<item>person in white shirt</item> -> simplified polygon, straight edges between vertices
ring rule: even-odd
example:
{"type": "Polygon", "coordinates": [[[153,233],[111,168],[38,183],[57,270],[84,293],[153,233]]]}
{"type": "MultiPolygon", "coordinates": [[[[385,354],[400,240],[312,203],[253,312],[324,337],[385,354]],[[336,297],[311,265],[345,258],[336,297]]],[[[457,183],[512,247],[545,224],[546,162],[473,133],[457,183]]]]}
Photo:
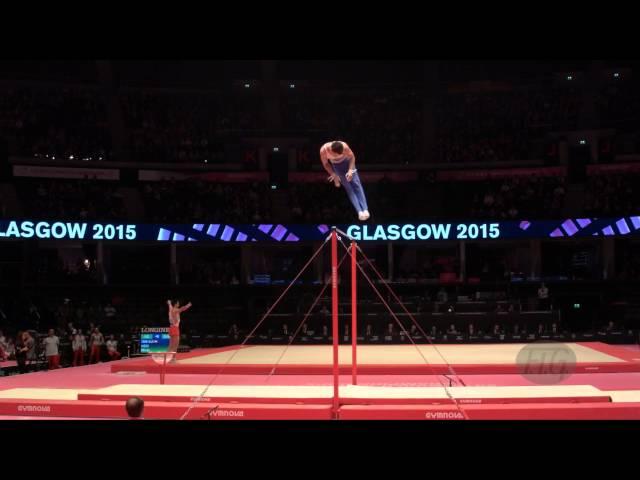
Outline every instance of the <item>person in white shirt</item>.
{"type": "Polygon", "coordinates": [[[47,358],[48,362],[48,366],[49,370],[60,368],[59,363],[60,358],[59,353],[59,338],[55,334],[53,329],[50,329],[47,337],[43,340],[43,344],[45,349],[45,354],[47,358]]]}
{"type": "Polygon", "coordinates": [[[87,347],[86,339],[81,330],[77,330],[75,334],[72,339],[73,359],[72,366],[84,365],[84,357],[87,347]]]}
{"type": "Polygon", "coordinates": [[[7,347],[5,351],[5,353],[7,357],[7,359],[11,360],[15,359],[15,345],[12,338],[8,338],[7,343],[7,347]]]}
{"type": "Polygon", "coordinates": [[[96,327],[90,337],[90,344],[91,348],[90,352],[89,363],[95,363],[92,361],[100,362],[101,358],[101,348],[104,343],[104,338],[101,332],[96,327]]]}
{"type": "Polygon", "coordinates": [[[121,355],[118,351],[118,343],[116,339],[115,341],[114,335],[110,335],[108,341],[106,342],[107,352],[111,360],[116,360],[120,359],[121,355]]]}

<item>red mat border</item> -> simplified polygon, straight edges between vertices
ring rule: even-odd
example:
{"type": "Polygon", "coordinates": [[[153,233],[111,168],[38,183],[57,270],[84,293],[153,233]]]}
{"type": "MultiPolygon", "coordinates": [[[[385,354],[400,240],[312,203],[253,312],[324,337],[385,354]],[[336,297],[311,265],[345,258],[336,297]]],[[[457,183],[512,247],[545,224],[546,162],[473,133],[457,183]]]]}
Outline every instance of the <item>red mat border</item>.
{"type": "MultiPolygon", "coordinates": [[[[81,417],[97,419],[127,419],[123,401],[70,401],[15,399],[9,400],[0,400],[0,415],[19,416],[52,417],[81,417]]],[[[212,419],[221,420],[328,420],[333,418],[331,405],[254,404],[238,403],[219,403],[216,411],[211,413],[212,419]]],[[[186,419],[207,419],[205,415],[213,409],[211,404],[198,404],[174,402],[145,402],[144,419],[179,419],[192,407],[186,419]]]]}
{"type": "MultiPolygon", "coordinates": [[[[586,403],[582,404],[522,404],[500,405],[465,405],[462,410],[470,420],[640,420],[640,403],[586,403]]],[[[59,418],[80,417],[98,419],[126,419],[123,402],[19,400],[0,400],[0,416],[23,416],[59,418]],[[25,411],[23,407],[30,407],[32,411],[25,411]]],[[[211,420],[328,420],[334,417],[330,405],[225,404],[218,404],[217,410],[211,416],[211,420]]],[[[344,405],[339,408],[337,419],[344,420],[459,420],[465,419],[459,409],[452,405],[344,405]]],[[[188,419],[206,419],[212,405],[171,402],[145,402],[144,419],[178,419],[192,406],[188,419]]]]}
{"type": "MultiPolygon", "coordinates": [[[[472,405],[461,407],[462,412],[471,420],[640,420],[640,403],[592,403],[578,404],[514,404],[506,406],[486,405],[472,405]]],[[[431,405],[394,405],[366,406],[347,405],[340,408],[340,420],[465,420],[464,416],[459,409],[451,405],[444,405],[436,409],[431,405]]]]}

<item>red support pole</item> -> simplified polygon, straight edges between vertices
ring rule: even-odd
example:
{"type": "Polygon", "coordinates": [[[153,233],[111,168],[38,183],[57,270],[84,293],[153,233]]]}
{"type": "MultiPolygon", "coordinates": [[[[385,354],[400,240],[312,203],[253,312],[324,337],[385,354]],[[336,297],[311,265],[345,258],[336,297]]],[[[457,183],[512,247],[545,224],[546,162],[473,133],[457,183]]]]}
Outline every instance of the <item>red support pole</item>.
{"type": "Polygon", "coordinates": [[[352,309],[351,313],[352,323],[351,329],[352,347],[352,384],[357,386],[357,282],[357,268],[356,245],[355,241],[351,241],[351,272],[352,296],[351,301],[352,309]]]}
{"type": "Polygon", "coordinates": [[[338,275],[337,242],[337,232],[335,227],[333,227],[331,237],[331,267],[332,273],[331,277],[332,285],[332,326],[333,348],[333,379],[334,383],[333,410],[334,416],[337,417],[339,406],[339,365],[338,348],[339,344],[338,305],[338,275]]]}

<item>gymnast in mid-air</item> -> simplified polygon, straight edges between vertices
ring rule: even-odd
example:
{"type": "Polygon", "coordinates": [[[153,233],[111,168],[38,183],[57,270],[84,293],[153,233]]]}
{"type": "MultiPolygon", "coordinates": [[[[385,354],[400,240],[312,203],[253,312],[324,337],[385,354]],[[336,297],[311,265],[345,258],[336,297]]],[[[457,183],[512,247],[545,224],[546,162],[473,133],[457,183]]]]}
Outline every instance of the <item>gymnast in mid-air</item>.
{"type": "Polygon", "coordinates": [[[352,204],[357,211],[359,220],[366,221],[370,216],[363,187],[355,167],[355,156],[353,152],[345,142],[340,141],[326,142],[320,149],[320,156],[322,164],[329,175],[328,181],[333,182],[336,187],[343,186],[352,204]]]}

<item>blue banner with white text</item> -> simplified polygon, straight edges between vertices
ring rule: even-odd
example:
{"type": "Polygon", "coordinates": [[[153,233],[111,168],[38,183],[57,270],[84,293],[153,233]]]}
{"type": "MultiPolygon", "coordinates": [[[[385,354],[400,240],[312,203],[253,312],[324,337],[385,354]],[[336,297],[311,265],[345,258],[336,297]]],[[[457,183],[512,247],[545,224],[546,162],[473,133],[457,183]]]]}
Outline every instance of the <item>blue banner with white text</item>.
{"type": "MultiPolygon", "coordinates": [[[[64,240],[122,242],[203,242],[236,243],[260,242],[265,243],[295,243],[324,241],[330,233],[331,224],[235,224],[213,223],[175,224],[142,224],[138,223],[17,220],[0,220],[0,240],[64,240]]],[[[450,222],[434,221],[424,221],[412,223],[384,224],[363,223],[335,226],[355,241],[435,242],[465,240],[474,241],[505,239],[539,239],[636,236],[640,235],[640,216],[626,216],[613,218],[575,218],[553,221],[549,220],[488,221],[454,221],[450,222]]]]}

